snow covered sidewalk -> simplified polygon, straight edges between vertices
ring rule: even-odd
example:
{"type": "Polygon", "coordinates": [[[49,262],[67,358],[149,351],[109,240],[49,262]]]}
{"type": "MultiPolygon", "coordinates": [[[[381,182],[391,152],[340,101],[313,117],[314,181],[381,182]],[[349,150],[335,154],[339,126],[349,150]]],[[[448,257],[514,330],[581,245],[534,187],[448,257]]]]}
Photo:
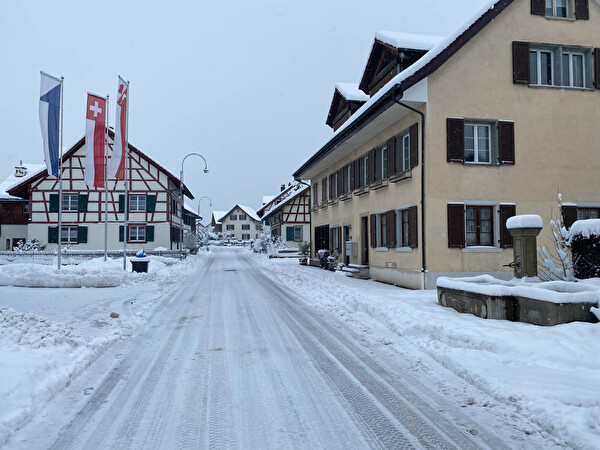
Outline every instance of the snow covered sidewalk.
{"type": "Polygon", "coordinates": [[[163,295],[172,289],[212,256],[209,251],[182,261],[154,256],[150,257],[149,273],[132,273],[130,262],[128,272],[123,271],[122,259],[105,261],[101,258],[56,270],[55,265],[27,264],[14,264],[0,265],[0,381],[0,448],[14,432],[24,426],[43,405],[101,355],[112,343],[135,332],[149,317],[163,295]]]}
{"type": "MultiPolygon", "coordinates": [[[[600,448],[600,325],[580,322],[549,327],[480,318],[437,305],[436,291],[411,291],[371,281],[355,280],[336,273],[299,265],[297,261],[285,260],[272,260],[256,255],[255,259],[263,264],[267,275],[292,288],[321,307],[333,311],[350,323],[360,328],[376,320],[398,336],[401,341],[410,344],[402,347],[403,352],[415,353],[424,352],[465,381],[501,403],[513,405],[520,414],[528,417],[542,429],[556,438],[557,443],[576,448],[600,448]]],[[[472,403],[479,403],[479,399],[473,398],[472,403]]]]}

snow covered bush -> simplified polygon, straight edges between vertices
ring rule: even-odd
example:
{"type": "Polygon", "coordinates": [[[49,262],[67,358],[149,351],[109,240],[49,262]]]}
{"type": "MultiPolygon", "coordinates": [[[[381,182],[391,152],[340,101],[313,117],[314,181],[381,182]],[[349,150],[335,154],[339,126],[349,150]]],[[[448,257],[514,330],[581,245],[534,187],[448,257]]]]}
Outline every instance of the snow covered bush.
{"type": "Polygon", "coordinates": [[[45,249],[46,245],[44,244],[42,245],[37,238],[34,238],[23,243],[23,239],[18,241],[17,246],[13,247],[13,251],[19,252],[36,251],[40,251],[45,249]]]}
{"type": "MultiPolygon", "coordinates": [[[[557,220],[550,220],[550,228],[554,245],[554,253],[549,252],[545,247],[537,247],[537,253],[541,260],[538,274],[539,278],[545,281],[557,280],[570,281],[575,281],[575,277],[573,273],[573,265],[570,253],[569,242],[568,238],[569,234],[565,226],[561,212],[557,220]]],[[[562,211],[562,194],[558,193],[558,197],[559,211],[562,211]]]]}
{"type": "Polygon", "coordinates": [[[574,273],[576,278],[581,279],[600,277],[600,219],[587,219],[574,222],[569,231],[569,243],[572,254],[574,273]]]}

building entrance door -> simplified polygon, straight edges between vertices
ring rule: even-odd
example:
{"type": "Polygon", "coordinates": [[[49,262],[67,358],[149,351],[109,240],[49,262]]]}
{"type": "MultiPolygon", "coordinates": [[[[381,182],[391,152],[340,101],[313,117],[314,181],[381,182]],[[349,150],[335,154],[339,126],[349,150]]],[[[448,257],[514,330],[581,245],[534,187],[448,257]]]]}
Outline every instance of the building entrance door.
{"type": "Polygon", "coordinates": [[[369,237],[368,228],[368,217],[361,217],[361,265],[369,265],[369,242],[368,235],[369,237]]]}

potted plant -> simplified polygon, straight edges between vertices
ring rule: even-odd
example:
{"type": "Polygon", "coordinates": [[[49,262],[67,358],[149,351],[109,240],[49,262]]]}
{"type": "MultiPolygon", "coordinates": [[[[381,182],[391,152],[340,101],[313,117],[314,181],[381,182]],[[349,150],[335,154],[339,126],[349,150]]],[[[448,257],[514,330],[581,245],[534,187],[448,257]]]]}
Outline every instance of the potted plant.
{"type": "Polygon", "coordinates": [[[299,259],[299,263],[302,265],[307,265],[308,261],[308,257],[310,253],[310,243],[308,242],[304,242],[300,245],[299,250],[299,252],[301,256],[299,259]]]}

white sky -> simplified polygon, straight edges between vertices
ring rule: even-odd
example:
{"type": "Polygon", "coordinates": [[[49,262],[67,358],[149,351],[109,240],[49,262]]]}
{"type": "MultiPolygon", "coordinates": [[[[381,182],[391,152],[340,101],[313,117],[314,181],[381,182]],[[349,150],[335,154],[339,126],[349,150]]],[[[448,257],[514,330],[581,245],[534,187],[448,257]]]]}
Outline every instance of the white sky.
{"type": "Polygon", "coordinates": [[[211,209],[227,210],[237,202],[259,209],[263,195],[277,194],[280,184],[291,181],[291,173],[333,133],[325,123],[336,82],[359,82],[377,30],[446,35],[486,0],[381,0],[281,1],[269,0],[208,2],[204,1],[107,1],[96,3],[77,0],[50,2],[43,0],[3,0],[0,9],[0,56],[4,65],[0,75],[2,107],[0,111],[0,179],[9,176],[17,162],[44,163],[38,116],[40,70],[65,79],[64,146],[68,148],[84,135],[86,91],[110,96],[109,123],[114,124],[114,103],[118,74],[130,80],[130,142],[178,176],[184,155],[197,151],[209,161],[210,174],[202,174],[202,161],[194,156],[185,160],[184,179],[197,199],[207,194],[212,200],[213,208],[203,199],[200,214],[209,218],[211,209]]]}

